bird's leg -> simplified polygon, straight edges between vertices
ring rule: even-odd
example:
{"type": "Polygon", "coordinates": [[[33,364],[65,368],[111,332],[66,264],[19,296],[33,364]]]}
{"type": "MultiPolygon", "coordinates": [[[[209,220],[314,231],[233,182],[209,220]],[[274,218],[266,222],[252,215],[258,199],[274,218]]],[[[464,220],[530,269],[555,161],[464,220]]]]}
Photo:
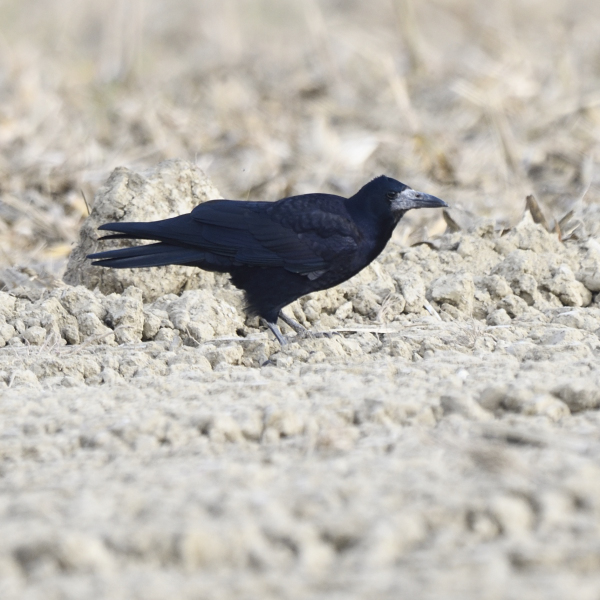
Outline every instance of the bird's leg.
{"type": "Polygon", "coordinates": [[[276,323],[272,323],[263,318],[261,319],[268,327],[272,332],[279,342],[281,346],[285,346],[287,343],[276,323]]]}
{"type": "Polygon", "coordinates": [[[309,330],[295,320],[288,316],[280,310],[279,317],[299,335],[305,336],[309,334],[309,330]]]}

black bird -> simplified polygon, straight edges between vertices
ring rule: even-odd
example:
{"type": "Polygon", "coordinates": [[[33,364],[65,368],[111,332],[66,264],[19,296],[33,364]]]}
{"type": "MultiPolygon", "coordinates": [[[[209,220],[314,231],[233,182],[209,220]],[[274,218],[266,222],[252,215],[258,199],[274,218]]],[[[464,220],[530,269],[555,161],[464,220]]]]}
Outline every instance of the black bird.
{"type": "Polygon", "coordinates": [[[121,222],[104,224],[98,229],[119,232],[100,239],[124,239],[157,240],[157,243],[107,251],[89,255],[96,265],[115,268],[130,268],[160,266],[172,264],[200,267],[204,270],[229,273],[233,284],[246,292],[248,314],[261,316],[282,345],[285,341],[277,325],[278,317],[300,332],[303,327],[281,312],[282,308],[304,295],[338,285],[355,275],[375,259],[385,247],[402,216],[410,209],[447,207],[445,202],[433,196],[416,191],[392,178],[381,176],[369,182],[350,198],[318,193],[288,197],[274,202],[215,200],[202,203],[187,214],[155,222],[121,222]]]}

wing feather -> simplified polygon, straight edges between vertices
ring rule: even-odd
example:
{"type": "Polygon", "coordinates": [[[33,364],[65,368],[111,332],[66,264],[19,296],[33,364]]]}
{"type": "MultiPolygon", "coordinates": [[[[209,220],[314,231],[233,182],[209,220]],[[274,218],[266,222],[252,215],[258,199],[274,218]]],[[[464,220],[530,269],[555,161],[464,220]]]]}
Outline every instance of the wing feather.
{"type": "Polygon", "coordinates": [[[235,252],[235,262],[255,266],[281,266],[291,271],[308,275],[328,270],[337,255],[356,249],[358,233],[354,224],[345,212],[342,197],[307,195],[288,198],[274,203],[219,200],[201,204],[192,211],[192,218],[200,224],[201,238],[196,243],[216,252],[235,252]]]}
{"type": "MultiPolygon", "coordinates": [[[[231,264],[264,267],[279,267],[314,278],[329,270],[338,255],[346,255],[357,248],[360,234],[345,210],[343,198],[321,194],[291,197],[273,203],[220,200],[209,201],[198,206],[189,214],[161,221],[148,223],[112,223],[104,225],[100,229],[118,232],[108,238],[126,238],[154,240],[184,249],[198,251],[229,259],[231,264]]],[[[163,249],[152,245],[142,251],[138,249],[136,255],[153,253],[157,260],[163,249]]],[[[131,256],[121,253],[119,258],[133,260],[133,250],[131,256]]],[[[183,252],[177,259],[190,256],[189,252],[183,252]]],[[[108,259],[107,255],[93,257],[99,259],[108,259]]]]}

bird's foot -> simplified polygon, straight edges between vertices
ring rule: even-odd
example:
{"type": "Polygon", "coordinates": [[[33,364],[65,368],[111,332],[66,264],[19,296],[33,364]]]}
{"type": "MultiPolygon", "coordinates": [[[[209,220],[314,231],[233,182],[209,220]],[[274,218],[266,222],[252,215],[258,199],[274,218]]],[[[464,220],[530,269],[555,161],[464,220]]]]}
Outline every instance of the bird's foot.
{"type": "Polygon", "coordinates": [[[335,335],[340,335],[334,332],[315,332],[308,329],[290,317],[286,315],[282,312],[280,312],[279,317],[290,327],[297,333],[296,339],[317,338],[331,338],[335,335]]]}
{"type": "Polygon", "coordinates": [[[324,338],[331,339],[335,337],[336,336],[340,336],[341,334],[342,333],[331,331],[321,331],[317,332],[310,332],[312,337],[319,338],[324,338]]]}
{"type": "MultiPolygon", "coordinates": [[[[294,342],[302,339],[331,338],[340,333],[334,332],[315,332],[311,331],[293,319],[282,313],[278,316],[298,334],[293,339],[294,342]]],[[[272,323],[263,318],[260,318],[263,322],[271,331],[282,347],[287,345],[288,342],[281,332],[276,323],[272,323]]]]}
{"type": "Polygon", "coordinates": [[[280,311],[279,318],[297,333],[296,338],[295,336],[294,340],[298,341],[302,339],[311,339],[319,336],[311,331],[295,320],[281,312],[280,311]]]}

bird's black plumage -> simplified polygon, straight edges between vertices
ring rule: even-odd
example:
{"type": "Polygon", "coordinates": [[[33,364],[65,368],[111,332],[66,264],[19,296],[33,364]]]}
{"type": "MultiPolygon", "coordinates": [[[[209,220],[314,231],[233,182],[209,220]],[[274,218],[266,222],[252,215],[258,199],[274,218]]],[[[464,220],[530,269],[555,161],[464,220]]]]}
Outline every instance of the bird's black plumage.
{"type": "Polygon", "coordinates": [[[129,239],[154,240],[158,243],[96,253],[89,256],[95,265],[117,268],[151,267],[173,264],[199,267],[206,270],[229,273],[235,286],[245,291],[248,303],[248,312],[264,318],[278,338],[283,341],[276,325],[281,309],[298,298],[311,292],[330,288],[352,277],[378,256],[389,240],[395,227],[406,211],[415,208],[448,206],[442,200],[416,191],[391,178],[380,176],[367,184],[350,198],[318,193],[288,197],[274,202],[258,202],[219,200],[208,201],[194,208],[191,213],[160,221],[145,223],[107,223],[99,229],[118,232],[101,239],[129,239]]]}

